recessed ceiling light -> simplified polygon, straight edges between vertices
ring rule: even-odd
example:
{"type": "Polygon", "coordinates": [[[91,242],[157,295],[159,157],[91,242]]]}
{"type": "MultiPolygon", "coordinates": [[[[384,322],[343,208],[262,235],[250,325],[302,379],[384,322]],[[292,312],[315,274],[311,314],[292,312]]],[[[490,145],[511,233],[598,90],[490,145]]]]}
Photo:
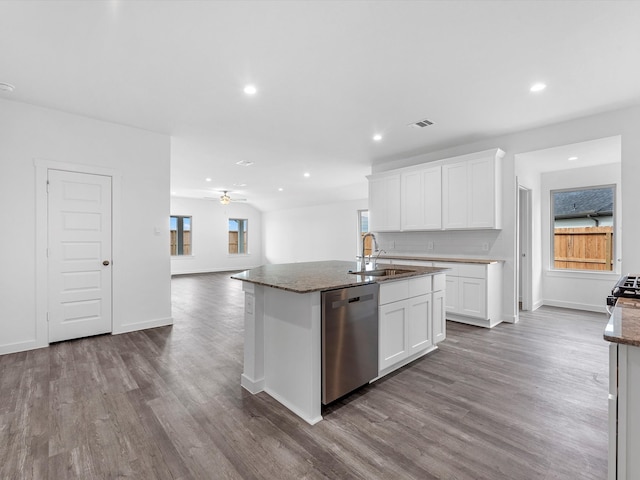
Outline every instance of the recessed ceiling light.
{"type": "Polygon", "coordinates": [[[176,192],[175,191],[171,191],[171,195],[176,195],[176,192]]]}
{"type": "Polygon", "coordinates": [[[282,192],[284,190],[281,186],[279,189],[278,187],[278,191],[282,192]]]}
{"type": "Polygon", "coordinates": [[[573,161],[578,160],[578,157],[576,156],[571,156],[573,157],[569,157],[568,160],[569,161],[573,161]]]}
{"type": "Polygon", "coordinates": [[[0,82],[0,91],[11,92],[12,92],[15,90],[15,86],[11,84],[0,82]]]}
{"type": "Polygon", "coordinates": [[[236,165],[245,166],[250,166],[254,164],[254,162],[250,161],[241,160],[241,161],[236,162],[236,165]]]}
{"type": "Polygon", "coordinates": [[[306,172],[303,174],[306,178],[310,177],[310,173],[308,172],[306,172]]]}
{"type": "Polygon", "coordinates": [[[253,85],[246,85],[244,88],[244,93],[248,95],[255,95],[257,92],[257,88],[253,85]]]}
{"type": "Polygon", "coordinates": [[[376,141],[381,141],[382,139],[382,135],[378,134],[377,134],[373,136],[373,140],[376,141]]]}
{"type": "Polygon", "coordinates": [[[208,177],[206,178],[205,179],[206,182],[211,182],[212,180],[213,179],[208,177]]]}
{"type": "Polygon", "coordinates": [[[542,83],[534,83],[530,88],[530,92],[538,92],[542,91],[546,88],[546,84],[542,83]]]}

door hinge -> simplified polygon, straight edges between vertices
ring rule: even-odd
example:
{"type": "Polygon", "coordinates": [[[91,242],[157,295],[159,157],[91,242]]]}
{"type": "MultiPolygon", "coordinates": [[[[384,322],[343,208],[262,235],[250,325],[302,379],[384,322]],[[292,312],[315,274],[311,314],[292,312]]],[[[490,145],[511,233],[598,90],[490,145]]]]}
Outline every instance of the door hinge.
{"type": "Polygon", "coordinates": [[[49,187],[50,183],[49,180],[47,180],[46,185],[46,192],[49,193],[49,187]]]}

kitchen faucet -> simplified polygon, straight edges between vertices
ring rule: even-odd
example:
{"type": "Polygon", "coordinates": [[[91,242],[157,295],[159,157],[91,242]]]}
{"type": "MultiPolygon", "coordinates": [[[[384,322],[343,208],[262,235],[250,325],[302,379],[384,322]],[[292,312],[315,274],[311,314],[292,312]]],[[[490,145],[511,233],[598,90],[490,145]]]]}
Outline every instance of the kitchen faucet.
{"type": "MultiPolygon", "coordinates": [[[[365,250],[365,246],[366,238],[370,236],[373,240],[374,246],[374,250],[378,252],[379,249],[375,235],[371,232],[368,232],[363,235],[362,240],[362,252],[363,268],[365,268],[367,264],[371,261],[371,253],[369,256],[369,262],[366,261],[365,250]]],[[[375,267],[375,262],[374,264],[374,269],[375,267]]]]}

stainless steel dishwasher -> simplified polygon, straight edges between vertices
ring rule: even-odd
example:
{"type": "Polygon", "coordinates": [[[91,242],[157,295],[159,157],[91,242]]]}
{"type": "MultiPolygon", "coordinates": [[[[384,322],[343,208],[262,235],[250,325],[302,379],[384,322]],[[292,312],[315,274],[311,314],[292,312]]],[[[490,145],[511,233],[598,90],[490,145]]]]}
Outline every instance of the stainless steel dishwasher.
{"type": "Polygon", "coordinates": [[[322,403],[326,405],[353,390],[369,382],[378,376],[378,283],[364,285],[322,292],[322,403]]]}

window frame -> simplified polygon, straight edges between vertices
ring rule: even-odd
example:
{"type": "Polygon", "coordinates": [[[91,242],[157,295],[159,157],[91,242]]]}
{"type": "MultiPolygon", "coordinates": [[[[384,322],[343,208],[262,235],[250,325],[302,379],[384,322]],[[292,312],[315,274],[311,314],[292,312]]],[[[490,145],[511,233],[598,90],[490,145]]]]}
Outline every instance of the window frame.
{"type": "Polygon", "coordinates": [[[616,246],[617,224],[616,218],[618,214],[616,198],[618,184],[601,184],[599,185],[593,185],[574,187],[549,189],[549,207],[550,211],[549,222],[550,233],[549,244],[549,273],[554,274],[560,274],[564,273],[575,274],[577,273],[602,275],[615,274],[617,270],[617,266],[615,260],[617,251],[616,246]],[[612,238],[610,247],[611,249],[611,261],[610,268],[602,270],[592,269],[570,268],[559,268],[555,266],[555,221],[555,203],[554,194],[564,192],[586,191],[600,189],[612,189],[612,213],[611,218],[612,238]]]}
{"type": "MultiPolygon", "coordinates": [[[[172,257],[186,257],[193,256],[193,219],[192,215],[170,215],[170,235],[174,231],[171,227],[172,218],[177,218],[176,229],[176,252],[175,254],[170,251],[172,257]],[[189,253],[184,253],[185,248],[184,239],[184,219],[189,219],[189,229],[185,231],[190,232],[190,241],[188,245],[189,253]]],[[[171,246],[171,240],[170,242],[170,248],[171,246]]]]}
{"type": "Polygon", "coordinates": [[[228,218],[227,223],[227,232],[228,236],[227,247],[227,254],[235,256],[242,255],[250,255],[249,248],[248,249],[249,239],[248,218],[228,218]],[[238,237],[238,252],[232,252],[231,249],[230,234],[237,231],[231,230],[230,223],[233,221],[237,222],[238,226],[238,231],[237,229],[238,237]],[[245,234],[245,237],[241,236],[241,232],[245,234]],[[241,252],[241,245],[244,247],[241,252]],[[241,223],[244,228],[241,228],[241,223]]]}
{"type": "Polygon", "coordinates": [[[363,257],[362,246],[362,238],[364,234],[370,232],[369,223],[369,209],[358,209],[357,212],[357,256],[363,257]],[[363,217],[366,212],[367,223],[367,227],[366,231],[363,231],[363,217]]]}

